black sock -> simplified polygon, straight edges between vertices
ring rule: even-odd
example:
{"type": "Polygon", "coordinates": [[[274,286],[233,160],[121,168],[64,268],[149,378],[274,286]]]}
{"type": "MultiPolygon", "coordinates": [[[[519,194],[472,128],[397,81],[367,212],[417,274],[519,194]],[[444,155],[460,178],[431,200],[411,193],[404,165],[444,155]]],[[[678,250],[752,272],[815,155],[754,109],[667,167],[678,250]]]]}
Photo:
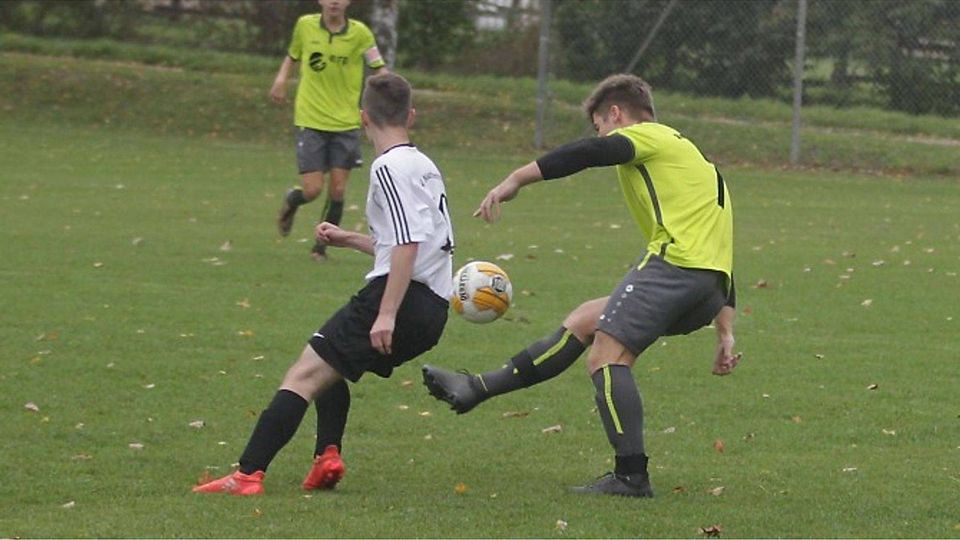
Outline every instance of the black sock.
{"type": "Polygon", "coordinates": [[[488,397],[531,386],[554,377],[567,369],[584,351],[585,347],[574,334],[561,326],[556,332],[532,344],[512,358],[510,362],[502,368],[479,375],[480,379],[488,397]]]}
{"type": "Polygon", "coordinates": [[[256,471],[265,471],[278,452],[294,435],[303,417],[308,406],[308,402],[296,393],[282,388],[275,395],[268,407],[262,412],[244,451],[241,457],[239,470],[245,474],[251,474],[256,471]]]}
{"type": "Polygon", "coordinates": [[[646,472],[646,462],[643,431],[643,413],[642,400],[628,365],[606,365],[591,376],[596,389],[596,400],[599,413],[610,443],[614,448],[617,459],[617,473],[627,475],[646,472]],[[643,470],[638,470],[642,463],[643,470]]]}
{"type": "Polygon", "coordinates": [[[299,188],[295,188],[287,194],[286,199],[289,205],[295,208],[310,202],[304,195],[303,191],[299,188]]]}
{"type": "Polygon", "coordinates": [[[350,392],[348,384],[344,379],[336,383],[315,400],[317,415],[317,437],[315,449],[315,455],[320,455],[328,445],[336,445],[338,449],[342,449],[342,441],[350,405],[350,392]]]}
{"type": "Polygon", "coordinates": [[[324,221],[331,223],[335,225],[339,225],[342,219],[344,203],[343,200],[336,201],[338,200],[327,199],[325,211],[324,221]]]}

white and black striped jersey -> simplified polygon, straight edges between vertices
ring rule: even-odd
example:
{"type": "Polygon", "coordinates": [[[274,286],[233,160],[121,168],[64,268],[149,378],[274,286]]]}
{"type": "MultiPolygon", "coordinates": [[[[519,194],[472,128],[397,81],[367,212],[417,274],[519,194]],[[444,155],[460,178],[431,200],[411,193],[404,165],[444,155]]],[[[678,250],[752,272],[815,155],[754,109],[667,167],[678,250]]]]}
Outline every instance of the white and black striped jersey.
{"type": "Polygon", "coordinates": [[[389,273],[392,250],[394,246],[412,243],[419,243],[412,279],[428,286],[441,298],[448,300],[452,294],[452,258],[454,239],[443,178],[435,164],[412,144],[393,146],[375,159],[371,165],[370,182],[366,207],[366,215],[374,245],[375,268],[365,276],[369,280],[389,273]]]}

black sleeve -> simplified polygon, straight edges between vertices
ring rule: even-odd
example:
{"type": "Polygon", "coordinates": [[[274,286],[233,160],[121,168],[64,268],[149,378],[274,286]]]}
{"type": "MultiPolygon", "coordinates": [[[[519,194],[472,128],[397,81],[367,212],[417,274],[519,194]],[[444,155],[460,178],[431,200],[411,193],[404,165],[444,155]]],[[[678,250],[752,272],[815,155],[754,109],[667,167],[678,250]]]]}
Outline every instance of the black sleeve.
{"type": "Polygon", "coordinates": [[[625,136],[617,134],[611,136],[590,138],[566,144],[544,155],[536,161],[539,167],[544,180],[559,178],[568,176],[590,167],[600,167],[627,163],[634,159],[635,155],[634,146],[625,136]]]}

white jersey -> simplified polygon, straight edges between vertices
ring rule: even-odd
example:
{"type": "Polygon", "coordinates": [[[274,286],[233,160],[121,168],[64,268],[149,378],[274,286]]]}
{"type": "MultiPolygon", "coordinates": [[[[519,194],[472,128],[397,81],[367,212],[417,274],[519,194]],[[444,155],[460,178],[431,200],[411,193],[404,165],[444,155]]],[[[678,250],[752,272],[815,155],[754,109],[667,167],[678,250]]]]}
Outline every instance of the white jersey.
{"type": "Polygon", "coordinates": [[[366,208],[366,215],[374,247],[374,269],[366,275],[367,281],[389,273],[393,246],[415,243],[419,244],[411,278],[428,286],[441,298],[449,300],[452,294],[452,270],[453,234],[443,178],[435,164],[411,143],[392,147],[375,159],[371,165],[370,180],[366,208]]]}

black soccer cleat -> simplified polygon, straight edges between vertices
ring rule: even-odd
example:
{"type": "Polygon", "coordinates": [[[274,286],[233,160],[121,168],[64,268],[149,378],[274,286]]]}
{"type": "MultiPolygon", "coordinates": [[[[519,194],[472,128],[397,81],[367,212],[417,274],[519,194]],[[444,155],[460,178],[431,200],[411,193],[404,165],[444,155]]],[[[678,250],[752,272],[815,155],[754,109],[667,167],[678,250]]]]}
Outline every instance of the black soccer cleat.
{"type": "Polygon", "coordinates": [[[625,475],[609,472],[590,484],[571,488],[574,493],[598,494],[629,497],[652,498],[654,494],[649,481],[649,476],[645,473],[630,475],[625,475]]]}
{"type": "Polygon", "coordinates": [[[485,399],[482,391],[481,384],[477,377],[466,372],[450,372],[434,366],[424,365],[422,368],[423,382],[432,396],[449,404],[457,414],[463,414],[471,410],[485,399]]]}
{"type": "Polygon", "coordinates": [[[326,244],[317,239],[311,251],[311,256],[315,261],[320,262],[325,262],[328,258],[326,251],[326,244]]]}
{"type": "Polygon", "coordinates": [[[284,196],[281,208],[278,214],[277,223],[279,234],[284,237],[288,236],[290,234],[297,209],[298,208],[289,202],[289,197],[294,190],[290,189],[284,196]]]}

